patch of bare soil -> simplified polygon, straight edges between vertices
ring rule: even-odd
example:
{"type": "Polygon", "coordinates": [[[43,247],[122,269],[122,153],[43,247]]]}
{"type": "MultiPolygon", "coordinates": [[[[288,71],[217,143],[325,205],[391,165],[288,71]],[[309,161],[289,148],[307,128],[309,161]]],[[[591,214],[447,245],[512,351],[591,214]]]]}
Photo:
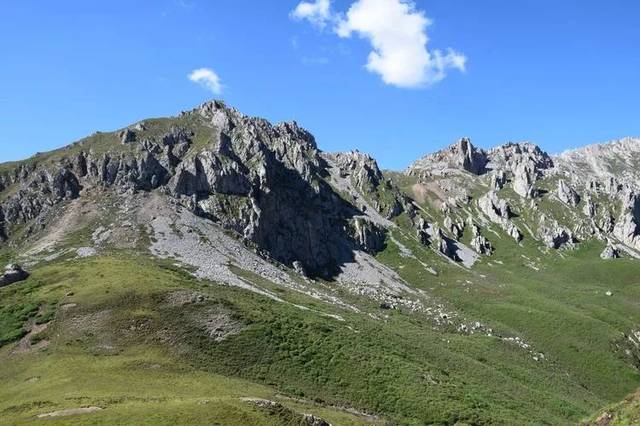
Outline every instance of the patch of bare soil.
{"type": "Polygon", "coordinates": [[[66,206],[62,206],[57,219],[48,225],[46,231],[41,238],[35,242],[29,252],[25,253],[27,256],[34,255],[53,248],[64,239],[67,235],[80,229],[82,225],[93,218],[97,217],[99,210],[92,201],[81,199],[80,198],[69,202],[66,206]]]}
{"type": "Polygon", "coordinates": [[[202,294],[193,291],[184,290],[180,291],[173,292],[167,295],[166,300],[169,306],[174,307],[180,307],[188,305],[193,305],[202,303],[206,300],[206,296],[202,294]]]}
{"type": "Polygon", "coordinates": [[[82,407],[80,408],[68,409],[56,411],[48,413],[45,413],[37,415],[37,418],[52,418],[72,416],[76,415],[94,413],[103,410],[102,408],[98,407],[82,407]]]}
{"type": "Polygon", "coordinates": [[[17,346],[13,349],[12,354],[22,354],[37,350],[46,348],[50,344],[49,340],[42,339],[34,343],[34,338],[47,329],[50,323],[40,324],[42,325],[34,324],[32,325],[29,332],[20,340],[17,346]]]}
{"type": "Polygon", "coordinates": [[[213,308],[202,312],[194,313],[193,318],[198,325],[205,331],[210,338],[217,342],[221,342],[230,336],[239,333],[246,326],[240,321],[235,319],[228,313],[215,308],[213,308]]]}

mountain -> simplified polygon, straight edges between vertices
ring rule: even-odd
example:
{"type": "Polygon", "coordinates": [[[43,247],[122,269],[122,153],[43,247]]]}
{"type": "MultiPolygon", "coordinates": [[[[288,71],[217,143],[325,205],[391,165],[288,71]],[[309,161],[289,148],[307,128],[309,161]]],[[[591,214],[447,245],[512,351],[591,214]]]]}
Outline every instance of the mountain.
{"type": "Polygon", "coordinates": [[[360,152],[327,153],[319,149],[314,137],[295,122],[276,124],[245,115],[217,100],[174,117],[144,120],[113,132],[98,132],[64,148],[0,166],[0,260],[10,264],[0,289],[0,376],[8,385],[0,394],[0,411],[10,424],[37,422],[37,415],[74,422],[131,424],[156,423],[290,424],[574,424],[640,388],[638,331],[640,252],[640,190],[637,186],[639,139],[626,139],[552,156],[530,143],[510,143],[488,150],[476,148],[468,138],[416,161],[405,172],[381,171],[373,157],[360,152]]]}

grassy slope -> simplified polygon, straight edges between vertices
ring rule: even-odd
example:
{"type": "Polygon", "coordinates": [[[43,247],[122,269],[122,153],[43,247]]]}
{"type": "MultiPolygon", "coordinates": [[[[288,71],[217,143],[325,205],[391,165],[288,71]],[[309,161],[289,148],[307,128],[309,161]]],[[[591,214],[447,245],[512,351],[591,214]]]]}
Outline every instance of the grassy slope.
{"type": "MultiPolygon", "coordinates": [[[[544,363],[534,362],[526,352],[487,336],[468,336],[431,330],[431,325],[416,316],[399,311],[383,312],[390,316],[381,322],[326,306],[315,306],[346,317],[343,323],[232,288],[197,281],[166,264],[124,255],[52,264],[38,268],[27,283],[0,289],[0,339],[14,340],[22,336],[24,320],[43,322],[55,318],[45,336],[52,343],[45,351],[22,355],[11,354],[11,344],[0,348],[0,379],[10,385],[0,389],[0,419],[21,424],[33,420],[33,414],[93,404],[107,408],[103,412],[77,417],[75,421],[119,424],[146,420],[168,424],[180,421],[234,424],[282,424],[292,420],[264,413],[239,400],[243,395],[277,399],[276,393],[320,401],[320,407],[283,402],[303,412],[312,412],[339,424],[359,424],[361,419],[322,406],[347,405],[380,413],[400,424],[563,424],[583,418],[600,407],[617,400],[640,386],[640,377],[627,360],[613,352],[612,343],[637,325],[640,263],[629,260],[600,261],[601,244],[585,243],[578,251],[558,252],[542,251],[527,238],[521,247],[502,234],[502,239],[486,233],[497,249],[496,255],[482,260],[471,272],[450,264],[418,245],[407,233],[393,235],[440,272],[436,278],[424,270],[416,260],[402,257],[393,243],[377,257],[397,270],[413,286],[427,290],[472,319],[481,320],[498,330],[522,336],[549,357],[544,363]],[[197,307],[173,309],[164,302],[166,293],[187,288],[210,296],[210,306],[223,306],[248,325],[242,332],[220,343],[213,343],[192,320],[197,307]],[[74,315],[86,316],[108,311],[110,320],[97,328],[78,332],[67,326],[74,315]],[[63,303],[79,304],[66,313],[57,308],[63,303]],[[140,322],[147,328],[132,332],[126,331],[140,322]],[[527,266],[531,260],[542,266],[539,272],[527,266]]],[[[282,292],[284,298],[312,306],[317,302],[282,292]]],[[[0,261],[12,258],[0,253],[0,261]]]]}
{"type": "MultiPolygon", "coordinates": [[[[263,412],[242,401],[239,397],[254,397],[275,399],[275,388],[217,374],[215,364],[222,360],[210,358],[205,361],[214,367],[208,368],[199,360],[195,363],[186,335],[200,340],[205,337],[187,318],[188,307],[182,310],[184,315],[175,315],[185,328],[180,328],[165,316],[171,308],[164,302],[165,295],[177,289],[190,289],[215,294],[219,290],[232,296],[236,291],[199,283],[165,265],[139,263],[123,256],[48,266],[38,269],[25,284],[0,289],[0,304],[4,309],[19,301],[42,307],[74,303],[78,306],[58,310],[51,325],[38,339],[51,340],[48,348],[17,355],[12,344],[0,348],[0,379],[4,384],[0,389],[0,416],[2,424],[24,424],[35,421],[34,415],[69,408],[96,406],[106,408],[102,412],[57,420],[61,424],[172,424],[177,422],[201,424],[296,424],[297,419],[263,412]],[[96,326],[95,319],[104,316],[105,320],[96,326]]],[[[357,416],[319,406],[283,401],[301,412],[311,412],[338,424],[363,424],[357,416]]],[[[19,330],[15,323],[7,320],[9,315],[0,316],[0,330],[6,334],[9,329],[19,330]]],[[[213,297],[210,305],[229,304],[229,300],[213,297]]],[[[212,345],[212,340],[206,339],[201,344],[212,345]]]]}
{"type": "MultiPolygon", "coordinates": [[[[197,422],[213,418],[225,424],[267,424],[259,412],[237,399],[242,396],[274,397],[275,390],[291,396],[318,400],[324,405],[348,405],[381,413],[401,424],[563,423],[569,418],[578,420],[604,401],[547,366],[533,361],[524,351],[493,338],[437,332],[417,317],[393,311],[385,321],[372,321],[365,316],[340,312],[347,320],[343,323],[232,288],[199,282],[165,264],[121,256],[53,264],[37,269],[28,283],[0,290],[0,306],[14,305],[17,300],[41,306],[77,303],[70,311],[59,311],[45,337],[52,341],[45,351],[24,355],[11,355],[11,344],[0,350],[0,380],[11,384],[0,391],[0,412],[3,418],[22,423],[38,413],[93,404],[107,408],[102,412],[83,416],[99,423],[137,422],[155,416],[160,423],[172,423],[178,418],[197,422]],[[164,303],[166,293],[187,288],[210,296],[210,306],[223,306],[248,325],[245,330],[221,343],[213,343],[193,322],[194,307],[172,308],[164,303]],[[74,330],[68,323],[73,316],[86,317],[108,311],[110,320],[96,329],[74,330]],[[135,324],[145,324],[145,328],[134,332],[127,331],[135,324]],[[33,384],[28,380],[35,376],[41,378],[33,384]]],[[[339,424],[356,424],[361,420],[330,409],[308,407],[302,411],[315,413],[339,424]]],[[[2,330],[13,327],[3,320],[2,330]]]]}
{"type": "Polygon", "coordinates": [[[640,392],[633,393],[635,394],[630,395],[621,402],[610,406],[603,410],[598,414],[583,422],[582,426],[631,426],[640,424],[640,392]]]}

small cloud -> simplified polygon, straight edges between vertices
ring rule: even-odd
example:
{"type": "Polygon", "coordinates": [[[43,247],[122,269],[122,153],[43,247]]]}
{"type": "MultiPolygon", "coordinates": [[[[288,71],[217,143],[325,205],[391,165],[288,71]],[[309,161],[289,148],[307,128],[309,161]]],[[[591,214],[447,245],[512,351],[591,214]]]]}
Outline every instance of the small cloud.
{"type": "Polygon", "coordinates": [[[223,86],[222,85],[219,76],[212,69],[208,68],[200,68],[191,72],[188,76],[189,80],[200,85],[213,93],[217,95],[221,94],[223,86]]]}
{"type": "Polygon", "coordinates": [[[295,36],[290,39],[291,47],[295,50],[297,50],[299,47],[299,42],[298,37],[295,36]]]}
{"type": "Polygon", "coordinates": [[[294,10],[290,13],[290,17],[297,20],[306,20],[319,28],[324,28],[329,21],[332,20],[331,4],[331,0],[316,0],[313,2],[303,1],[298,4],[294,10]]]}

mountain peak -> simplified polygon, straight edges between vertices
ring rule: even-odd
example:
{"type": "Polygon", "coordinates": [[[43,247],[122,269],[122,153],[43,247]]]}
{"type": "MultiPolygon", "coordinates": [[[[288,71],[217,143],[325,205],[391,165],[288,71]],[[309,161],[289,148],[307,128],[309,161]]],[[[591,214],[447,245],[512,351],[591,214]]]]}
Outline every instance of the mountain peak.
{"type": "Polygon", "coordinates": [[[463,170],[476,175],[484,174],[487,161],[486,153],[482,149],[478,149],[472,144],[470,139],[465,137],[460,139],[448,147],[435,153],[426,156],[418,160],[408,167],[406,174],[419,174],[423,173],[434,174],[445,174],[454,172],[457,170],[463,170]]]}

